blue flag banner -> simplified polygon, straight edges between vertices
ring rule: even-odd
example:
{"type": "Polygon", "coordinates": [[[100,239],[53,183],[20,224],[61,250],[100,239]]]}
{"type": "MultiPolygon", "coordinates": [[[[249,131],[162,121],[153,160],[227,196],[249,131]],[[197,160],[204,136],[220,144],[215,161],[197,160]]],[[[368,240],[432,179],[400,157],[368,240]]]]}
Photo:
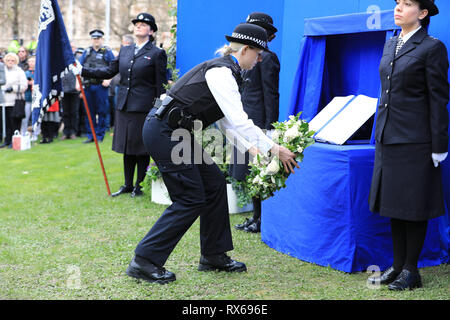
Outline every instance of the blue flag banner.
{"type": "Polygon", "coordinates": [[[38,43],[36,53],[36,61],[33,90],[33,115],[40,115],[37,117],[33,117],[33,125],[37,123],[41,123],[43,116],[55,101],[60,99],[63,95],[61,78],[69,71],[68,66],[74,63],[74,58],[63,20],[57,0],[41,0],[38,37],[38,43]]]}

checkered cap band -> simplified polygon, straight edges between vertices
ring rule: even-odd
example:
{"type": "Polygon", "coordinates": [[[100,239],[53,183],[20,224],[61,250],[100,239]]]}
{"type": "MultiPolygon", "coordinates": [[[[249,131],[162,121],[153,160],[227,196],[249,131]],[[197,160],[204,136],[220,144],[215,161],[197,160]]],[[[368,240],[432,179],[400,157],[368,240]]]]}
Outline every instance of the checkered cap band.
{"type": "Polygon", "coordinates": [[[268,44],[264,41],[250,36],[234,32],[233,32],[231,37],[239,39],[248,40],[252,41],[258,44],[262,47],[266,47],[267,45],[268,44]]]}

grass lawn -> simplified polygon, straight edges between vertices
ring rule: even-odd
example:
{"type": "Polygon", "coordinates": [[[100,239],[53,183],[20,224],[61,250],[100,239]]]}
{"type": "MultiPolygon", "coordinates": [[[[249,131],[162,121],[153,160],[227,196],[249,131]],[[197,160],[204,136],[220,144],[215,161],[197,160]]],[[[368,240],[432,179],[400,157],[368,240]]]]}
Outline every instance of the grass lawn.
{"type": "MultiPolygon", "coordinates": [[[[108,197],[94,144],[83,144],[81,139],[55,142],[47,145],[34,145],[31,150],[19,152],[9,149],[0,149],[0,299],[226,299],[383,299],[392,300],[431,299],[448,300],[450,296],[450,267],[446,265],[421,269],[424,284],[424,288],[406,292],[390,292],[386,287],[371,289],[366,287],[367,273],[349,274],[301,261],[273,250],[262,242],[259,234],[249,234],[232,229],[235,250],[229,253],[235,259],[246,263],[249,272],[238,274],[216,272],[202,273],[197,271],[199,255],[199,225],[198,220],[181,240],[166,264],[166,268],[176,274],[178,281],[164,286],[137,281],[125,275],[125,270],[134,253],[135,246],[154,223],[166,206],[151,203],[147,190],[145,197],[133,199],[127,195],[114,198],[108,197]]],[[[100,146],[112,193],[123,183],[122,156],[110,150],[112,137],[108,135],[100,146]]],[[[231,225],[239,224],[252,213],[230,215],[231,225]]]]}

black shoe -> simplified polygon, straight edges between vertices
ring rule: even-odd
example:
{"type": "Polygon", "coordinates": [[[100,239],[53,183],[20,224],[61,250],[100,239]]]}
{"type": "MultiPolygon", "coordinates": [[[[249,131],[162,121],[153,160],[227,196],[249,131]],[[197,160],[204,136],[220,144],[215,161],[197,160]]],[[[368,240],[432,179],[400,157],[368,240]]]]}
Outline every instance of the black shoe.
{"type": "Polygon", "coordinates": [[[4,148],[8,146],[6,143],[4,143],[0,145],[0,148],[4,148]]]}
{"type": "Polygon", "coordinates": [[[373,285],[378,284],[386,285],[391,283],[397,278],[400,273],[401,272],[395,271],[393,267],[390,267],[385,271],[378,277],[369,277],[368,279],[369,283],[373,285]]]}
{"type": "Polygon", "coordinates": [[[94,142],[94,139],[88,139],[82,142],[85,144],[94,142]]]}
{"type": "Polygon", "coordinates": [[[410,272],[409,270],[403,269],[405,270],[402,270],[398,277],[388,286],[389,290],[398,291],[400,291],[408,289],[412,290],[413,289],[422,287],[422,283],[420,275],[418,271],[416,272],[410,272]]]}
{"type": "Polygon", "coordinates": [[[245,230],[243,229],[247,227],[251,224],[255,222],[254,221],[253,217],[249,218],[246,218],[245,222],[244,222],[241,224],[235,225],[235,229],[240,230],[245,230]]]}
{"type": "Polygon", "coordinates": [[[246,232],[255,233],[260,233],[261,229],[260,227],[261,223],[259,218],[256,222],[254,222],[248,226],[244,228],[245,233],[246,232]]]}
{"type": "Polygon", "coordinates": [[[47,144],[53,142],[53,138],[44,138],[39,142],[42,144],[47,144]]]}
{"type": "Polygon", "coordinates": [[[126,193],[131,193],[133,191],[133,187],[121,186],[119,190],[116,192],[110,195],[113,197],[115,197],[121,194],[126,193]]]}
{"type": "Polygon", "coordinates": [[[230,272],[242,272],[247,271],[246,264],[233,260],[224,253],[223,254],[213,255],[209,256],[201,255],[199,264],[198,271],[211,271],[216,270],[230,272]]]}
{"type": "Polygon", "coordinates": [[[153,283],[166,284],[172,282],[176,280],[175,274],[167,270],[152,263],[148,260],[139,256],[135,256],[130,263],[126,271],[126,274],[131,277],[153,283]]]}
{"type": "Polygon", "coordinates": [[[140,186],[136,186],[136,188],[135,186],[131,194],[131,196],[132,198],[140,196],[144,195],[143,194],[143,193],[140,186]]]}

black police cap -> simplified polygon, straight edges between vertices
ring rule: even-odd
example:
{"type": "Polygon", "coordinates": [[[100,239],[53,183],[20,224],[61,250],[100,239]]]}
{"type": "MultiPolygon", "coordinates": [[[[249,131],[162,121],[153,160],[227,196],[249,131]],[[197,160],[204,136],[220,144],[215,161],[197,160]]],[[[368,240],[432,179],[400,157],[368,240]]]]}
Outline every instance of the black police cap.
{"type": "Polygon", "coordinates": [[[89,33],[92,39],[93,38],[100,38],[104,36],[104,32],[102,30],[98,29],[93,29],[95,30],[90,31],[90,33],[89,33]]]}
{"type": "Polygon", "coordinates": [[[155,19],[151,14],[147,13],[139,13],[136,18],[132,20],[132,23],[135,24],[138,22],[142,22],[147,24],[150,25],[151,29],[155,32],[159,29],[158,28],[156,24],[155,19]]]}
{"type": "Polygon", "coordinates": [[[247,18],[246,22],[249,23],[258,25],[264,28],[269,34],[273,34],[277,32],[278,30],[273,24],[273,20],[271,16],[267,14],[260,12],[252,12],[247,18]]]}
{"type": "Polygon", "coordinates": [[[229,42],[235,42],[248,45],[254,47],[265,50],[267,50],[267,33],[265,29],[257,25],[252,24],[248,23],[242,23],[237,26],[234,30],[231,36],[225,36],[229,42]]]}

